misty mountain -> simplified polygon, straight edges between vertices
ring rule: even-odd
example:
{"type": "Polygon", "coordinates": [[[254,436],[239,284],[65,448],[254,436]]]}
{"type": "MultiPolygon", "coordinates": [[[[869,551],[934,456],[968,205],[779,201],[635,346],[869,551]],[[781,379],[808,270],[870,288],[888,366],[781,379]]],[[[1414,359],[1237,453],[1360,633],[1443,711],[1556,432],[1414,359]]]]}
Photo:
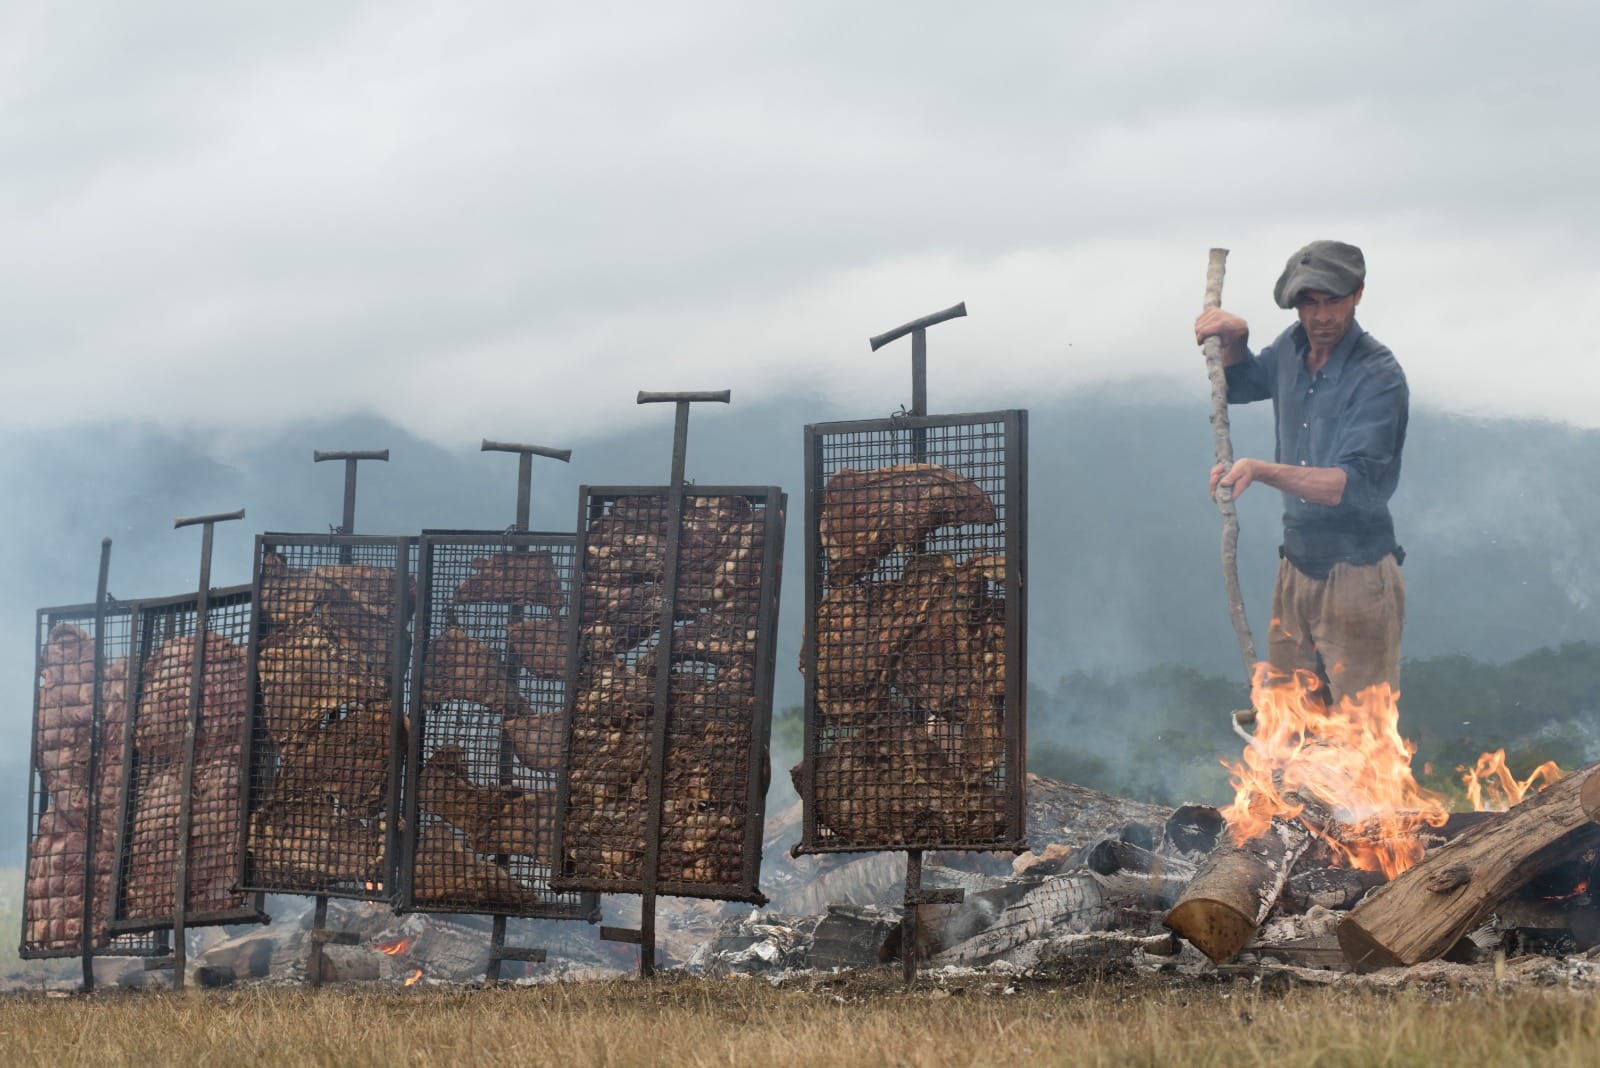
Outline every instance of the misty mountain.
{"type": "MultiPolygon", "coordinates": [[[[177,516],[248,508],[247,520],[217,527],[213,584],[248,582],[253,536],[260,531],[323,531],[340,521],[343,464],[311,464],[313,449],[389,448],[391,462],[362,464],[356,527],[362,533],[413,533],[425,527],[503,529],[514,516],[516,459],[477,451],[477,441],[441,448],[374,414],[216,440],[131,423],[82,427],[64,435],[0,435],[0,489],[8,506],[9,530],[0,543],[0,742],[0,771],[11,785],[0,811],[0,858],[17,857],[23,828],[36,607],[93,600],[100,538],[114,538],[110,589],[123,599],[192,591],[198,579],[199,531],[171,529],[177,516]]],[[[1043,399],[1030,407],[1030,681],[1048,691],[1069,671],[1116,675],[1163,666],[1242,679],[1239,653],[1226,613],[1218,553],[1220,521],[1204,487],[1212,446],[1204,396],[1180,399],[1130,386],[1043,399]]],[[[1600,487],[1576,476],[1600,460],[1600,433],[1545,423],[1474,420],[1426,409],[1414,411],[1395,512],[1408,588],[1407,657],[1460,654],[1498,663],[1561,642],[1600,639],[1600,560],[1589,548],[1589,532],[1600,528],[1600,487]]],[[[688,475],[701,484],[779,485],[791,496],[776,698],[780,707],[800,701],[797,661],[803,600],[801,432],[806,422],[888,415],[794,396],[773,406],[696,406],[690,425],[688,475]]],[[[490,435],[574,449],[571,465],[535,459],[532,525],[545,530],[575,527],[579,484],[655,484],[668,477],[672,425],[665,408],[658,426],[575,441],[544,441],[535,430],[490,428],[490,435]]],[[[1279,534],[1277,493],[1259,486],[1241,498],[1241,579],[1255,632],[1264,633],[1279,534]]],[[[1236,454],[1271,456],[1270,408],[1234,409],[1236,454]]],[[[1035,721],[1029,733],[1047,738],[1051,724],[1035,721]]],[[[1136,738],[1140,723],[1116,725],[1136,738]]]]}

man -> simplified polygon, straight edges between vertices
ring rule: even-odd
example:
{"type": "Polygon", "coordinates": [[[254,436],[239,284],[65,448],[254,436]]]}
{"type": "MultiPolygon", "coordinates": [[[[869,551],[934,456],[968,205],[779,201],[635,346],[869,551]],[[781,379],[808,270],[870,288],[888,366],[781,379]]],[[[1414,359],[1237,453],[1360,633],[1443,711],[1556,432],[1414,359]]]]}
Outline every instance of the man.
{"type": "Polygon", "coordinates": [[[1276,418],[1276,461],[1237,457],[1230,469],[1218,464],[1209,476],[1212,492],[1224,485],[1236,498],[1257,482],[1279,489],[1284,499],[1284,532],[1268,639],[1268,661],[1277,671],[1312,670],[1325,681],[1332,702],[1382,682],[1398,690],[1400,640],[1404,614],[1403,550],[1397,545],[1388,503],[1397,485],[1408,418],[1408,386],[1393,353],[1361,328],[1354,316],[1364,291],[1365,263],[1359,248],[1336,241],[1316,241],[1291,256],[1273,292],[1278,307],[1295,310],[1300,320],[1254,356],[1248,348],[1249,324],[1221,308],[1204,311],[1195,323],[1197,341],[1219,338],[1231,404],[1272,399],[1276,418]]]}

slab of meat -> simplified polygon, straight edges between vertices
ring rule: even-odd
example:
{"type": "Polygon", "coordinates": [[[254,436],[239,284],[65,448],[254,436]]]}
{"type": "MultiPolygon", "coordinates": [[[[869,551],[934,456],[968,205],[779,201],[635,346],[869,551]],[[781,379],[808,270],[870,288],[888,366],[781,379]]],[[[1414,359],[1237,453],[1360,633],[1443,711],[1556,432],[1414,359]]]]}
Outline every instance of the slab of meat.
{"type": "MultiPolygon", "coordinates": [[[[169,764],[182,761],[196,646],[192,635],[165,640],[146,661],[141,677],[140,695],[134,729],[134,744],[141,762],[169,764]]],[[[215,632],[207,632],[205,673],[196,742],[197,760],[202,760],[207,749],[238,744],[248,707],[245,647],[215,632]]]]}
{"type": "Polygon", "coordinates": [[[997,513],[986,493],[975,482],[954,471],[932,464],[905,464],[865,471],[839,467],[824,487],[819,527],[820,537],[828,558],[827,584],[834,588],[859,581],[873,570],[882,559],[894,551],[915,549],[928,534],[942,526],[996,523],[997,513]]]}
{"type": "Polygon", "coordinates": [[[475,571],[459,585],[454,594],[456,603],[485,603],[562,608],[566,599],[564,585],[551,553],[546,550],[500,551],[487,558],[475,558],[470,562],[475,571]]]}
{"type": "Polygon", "coordinates": [[[279,746],[294,746],[343,707],[385,697],[390,687],[385,665],[348,652],[314,617],[287,627],[259,640],[257,653],[258,675],[261,689],[263,716],[268,733],[279,746]]]}
{"type": "Polygon", "coordinates": [[[511,681],[509,663],[497,649],[473,637],[460,627],[451,627],[430,641],[423,669],[423,701],[429,704],[457,701],[479,704],[512,715],[525,709],[526,703],[511,681]]]}
{"type": "Polygon", "coordinates": [[[926,843],[983,841],[996,839],[1005,828],[1001,795],[983,779],[963,774],[950,764],[940,744],[927,727],[900,717],[885,718],[853,735],[837,741],[815,759],[815,797],[818,824],[846,842],[926,843]]]}
{"type": "Polygon", "coordinates": [[[563,718],[559,713],[530,711],[502,718],[502,728],[512,751],[523,765],[534,771],[553,772],[558,769],[564,740],[563,718]]]}
{"type": "Polygon", "coordinates": [[[414,872],[414,896],[417,903],[443,905],[463,903],[486,906],[501,905],[514,909],[524,903],[532,891],[519,882],[505,868],[477,855],[462,844],[448,826],[435,823],[423,826],[419,832],[414,872]]]}
{"type": "Polygon", "coordinates": [[[565,617],[524,620],[509,624],[506,629],[506,638],[509,654],[516,664],[531,675],[541,678],[560,680],[565,679],[567,662],[567,639],[568,623],[565,617]]]}

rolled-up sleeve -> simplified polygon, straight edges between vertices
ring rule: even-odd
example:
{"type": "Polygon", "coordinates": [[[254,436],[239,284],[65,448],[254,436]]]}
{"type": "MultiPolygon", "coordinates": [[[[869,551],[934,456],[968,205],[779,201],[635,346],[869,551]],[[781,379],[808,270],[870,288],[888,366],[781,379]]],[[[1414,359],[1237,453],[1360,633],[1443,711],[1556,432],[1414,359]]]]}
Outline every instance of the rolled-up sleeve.
{"type": "Polygon", "coordinates": [[[1276,376],[1275,349],[1269,345],[1259,355],[1251,354],[1239,362],[1225,367],[1228,404],[1240,404],[1268,399],[1272,394],[1272,387],[1276,376]]]}
{"type": "Polygon", "coordinates": [[[1401,452],[1408,416],[1409,392],[1403,376],[1396,370],[1375,378],[1352,395],[1334,449],[1335,465],[1346,472],[1347,480],[1340,507],[1366,512],[1383,508],[1397,487],[1401,452]]]}

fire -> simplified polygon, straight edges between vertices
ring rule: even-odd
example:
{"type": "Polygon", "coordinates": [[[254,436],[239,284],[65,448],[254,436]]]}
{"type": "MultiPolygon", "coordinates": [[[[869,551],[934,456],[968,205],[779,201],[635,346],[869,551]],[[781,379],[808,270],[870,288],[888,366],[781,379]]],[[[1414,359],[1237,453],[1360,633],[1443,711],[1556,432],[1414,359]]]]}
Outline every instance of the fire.
{"type": "Polygon", "coordinates": [[[1542,782],[1545,787],[1559,780],[1564,773],[1554,761],[1547,761],[1540,765],[1524,780],[1518,780],[1506,764],[1504,748],[1481,754],[1474,767],[1457,766],[1474,811],[1504,811],[1521,802],[1536,782],[1542,782]]]}
{"type": "Polygon", "coordinates": [[[403,937],[391,942],[380,944],[374,947],[378,952],[392,956],[399,956],[407,953],[416,941],[416,937],[403,937]]]}
{"type": "Polygon", "coordinates": [[[404,986],[409,987],[413,985],[421,979],[423,975],[423,969],[417,967],[413,972],[404,982],[404,986]]]}
{"type": "Polygon", "coordinates": [[[1449,814],[1442,797],[1417,785],[1410,766],[1416,747],[1398,734],[1398,692],[1381,683],[1330,706],[1323,682],[1310,672],[1299,671],[1287,678],[1259,662],[1252,685],[1252,702],[1257,714],[1255,734],[1238,763],[1224,762],[1236,792],[1234,802],[1222,811],[1236,841],[1242,842],[1268,829],[1273,818],[1299,818],[1327,840],[1344,862],[1357,869],[1383,871],[1390,879],[1419,861],[1425,848],[1416,836],[1422,826],[1442,827],[1449,814]]]}

